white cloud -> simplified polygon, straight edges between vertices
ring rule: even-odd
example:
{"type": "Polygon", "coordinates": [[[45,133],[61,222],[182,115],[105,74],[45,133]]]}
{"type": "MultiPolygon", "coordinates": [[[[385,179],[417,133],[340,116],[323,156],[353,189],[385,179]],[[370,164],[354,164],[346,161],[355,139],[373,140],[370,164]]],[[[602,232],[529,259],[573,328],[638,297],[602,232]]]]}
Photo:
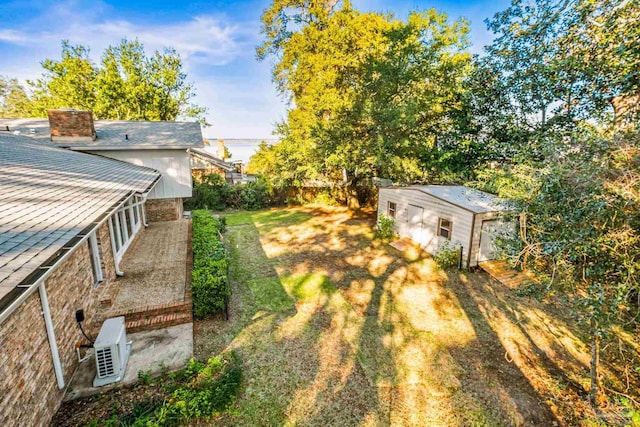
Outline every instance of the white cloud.
{"type": "Polygon", "coordinates": [[[249,47],[253,47],[256,41],[257,29],[254,25],[227,22],[222,16],[206,15],[195,16],[187,20],[162,23],[138,23],[131,20],[117,18],[102,5],[98,4],[92,8],[78,7],[72,2],[66,7],[59,5],[28,21],[22,23],[18,29],[0,29],[0,42],[20,48],[47,53],[53,48],[55,52],[59,52],[61,40],[65,39],[74,44],[82,44],[90,47],[93,54],[102,52],[107,46],[117,44],[122,38],[137,39],[143,43],[148,52],[166,47],[175,48],[183,57],[187,65],[191,62],[205,62],[210,65],[222,65],[230,62],[249,47]]]}
{"type": "Polygon", "coordinates": [[[209,109],[207,120],[214,125],[204,130],[207,136],[222,136],[230,138],[269,138],[275,122],[281,119],[285,109],[271,83],[268,63],[255,64],[254,49],[259,42],[259,21],[243,22],[220,14],[202,13],[194,16],[170,19],[166,22],[151,21],[143,16],[125,15],[98,1],[84,4],[84,0],[68,0],[64,2],[56,2],[50,7],[35,7],[29,19],[0,28],[0,47],[5,53],[0,64],[0,75],[16,77],[23,81],[27,79],[37,79],[43,72],[40,62],[46,58],[60,58],[61,39],[90,47],[92,60],[99,63],[101,53],[109,46],[117,44],[122,38],[137,39],[144,44],[147,53],[167,47],[175,48],[182,57],[189,81],[193,82],[196,90],[194,102],[209,109]]]}

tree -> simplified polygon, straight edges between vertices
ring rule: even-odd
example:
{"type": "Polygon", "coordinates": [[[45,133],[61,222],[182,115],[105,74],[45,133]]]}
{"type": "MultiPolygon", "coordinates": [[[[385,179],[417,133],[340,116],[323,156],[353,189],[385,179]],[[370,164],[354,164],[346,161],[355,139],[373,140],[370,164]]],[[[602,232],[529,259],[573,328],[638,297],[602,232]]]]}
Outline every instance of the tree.
{"type": "Polygon", "coordinates": [[[467,25],[463,20],[449,25],[446,16],[432,11],[411,14],[406,22],[378,13],[361,13],[351,8],[348,2],[314,2],[275,1],[263,16],[263,31],[267,40],[258,50],[259,57],[273,55],[276,60],[272,76],[280,93],[291,98],[295,106],[289,110],[286,122],[277,127],[283,137],[278,149],[289,183],[298,183],[312,179],[346,183],[351,195],[350,202],[356,208],[358,182],[377,176],[410,180],[424,177],[425,171],[419,158],[426,151],[438,149],[439,138],[451,129],[451,116],[461,107],[462,81],[469,68],[470,56],[465,52],[467,25]]]}
{"type": "Polygon", "coordinates": [[[640,293],[640,283],[636,276],[640,266],[640,155],[640,133],[610,139],[588,137],[573,141],[573,150],[546,161],[531,192],[522,200],[521,237],[515,245],[517,260],[547,278],[547,288],[569,294],[576,305],[575,316],[589,326],[591,340],[590,399],[596,407],[600,391],[599,372],[601,340],[617,322],[640,315],[640,302],[632,300],[640,293]]]}
{"type": "Polygon", "coordinates": [[[571,126],[576,120],[597,120],[604,124],[610,123],[611,112],[615,113],[614,124],[630,121],[637,122],[638,104],[640,92],[640,53],[637,43],[640,33],[640,9],[636,1],[624,0],[538,0],[532,3],[516,0],[504,11],[497,14],[487,25],[498,35],[491,45],[487,47],[488,58],[509,88],[512,105],[520,111],[523,122],[543,130],[550,115],[564,116],[566,125],[571,126]],[[637,116],[625,118],[630,112],[637,116]]]}
{"type": "Polygon", "coordinates": [[[143,45],[137,41],[122,40],[119,45],[108,47],[103,54],[100,66],[94,64],[89,57],[89,48],[82,46],[74,46],[63,40],[61,60],[47,59],[41,63],[46,71],[40,79],[28,82],[32,93],[24,107],[25,115],[36,117],[45,117],[47,109],[60,108],[74,108],[92,110],[97,119],[128,120],[175,120],[179,118],[195,118],[203,122],[206,109],[190,103],[195,94],[193,85],[187,82],[180,57],[174,49],[166,49],[161,53],[156,51],[149,58],[145,53],[143,45]]]}
{"type": "Polygon", "coordinates": [[[68,41],[63,41],[61,60],[46,59],[41,64],[45,71],[42,77],[35,81],[27,81],[33,93],[27,107],[30,117],[46,117],[48,109],[65,107],[91,110],[96,102],[96,80],[98,69],[91,61],[89,57],[89,48],[82,46],[71,46],[68,41]]]}
{"type": "Polygon", "coordinates": [[[22,85],[15,79],[8,79],[0,77],[0,116],[9,118],[22,117],[26,116],[26,105],[28,102],[28,97],[22,85]]]}
{"type": "Polygon", "coordinates": [[[98,92],[96,107],[96,116],[106,118],[128,120],[175,120],[180,116],[202,118],[206,109],[188,103],[194,95],[193,85],[186,81],[186,75],[182,70],[182,63],[180,57],[175,50],[165,48],[162,54],[156,50],[150,58],[146,56],[143,45],[139,42],[123,40],[119,45],[108,47],[102,57],[101,66],[96,81],[98,92]]]}

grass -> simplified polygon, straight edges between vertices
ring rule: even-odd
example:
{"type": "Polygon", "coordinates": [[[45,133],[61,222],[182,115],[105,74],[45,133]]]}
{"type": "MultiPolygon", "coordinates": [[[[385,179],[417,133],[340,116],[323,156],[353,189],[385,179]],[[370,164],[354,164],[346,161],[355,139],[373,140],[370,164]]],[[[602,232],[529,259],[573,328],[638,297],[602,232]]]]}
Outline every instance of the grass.
{"type": "MultiPolygon", "coordinates": [[[[235,350],[243,361],[244,387],[230,414],[216,421],[219,426],[389,426],[393,425],[426,426],[575,425],[587,425],[596,416],[585,403],[588,350],[571,324],[552,308],[491,282],[485,274],[444,272],[428,257],[407,257],[373,238],[372,216],[356,216],[341,208],[310,207],[227,214],[232,285],[231,320],[198,322],[195,326],[195,351],[201,358],[225,350],[235,350]]],[[[614,379],[618,373],[611,371],[606,374],[614,379]]]]}
{"type": "Polygon", "coordinates": [[[253,295],[255,305],[260,309],[274,311],[285,311],[294,307],[293,302],[284,290],[278,278],[274,277],[266,277],[264,278],[248,280],[247,284],[253,295]]]}

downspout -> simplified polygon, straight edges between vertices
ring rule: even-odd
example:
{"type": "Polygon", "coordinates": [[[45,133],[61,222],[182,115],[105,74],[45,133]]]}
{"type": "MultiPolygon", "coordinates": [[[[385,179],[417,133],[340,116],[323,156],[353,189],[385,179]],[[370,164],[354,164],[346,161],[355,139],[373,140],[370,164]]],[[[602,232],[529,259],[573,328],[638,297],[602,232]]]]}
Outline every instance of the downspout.
{"type": "Polygon", "coordinates": [[[64,389],[65,385],[61,363],[53,324],[49,307],[48,298],[43,280],[38,286],[46,329],[52,355],[54,371],[57,381],[58,389],[64,389]]]}
{"type": "MultiPolygon", "coordinates": [[[[110,236],[110,240],[111,244],[115,270],[116,275],[121,277],[124,276],[124,272],[122,272],[119,268],[119,262],[117,259],[117,249],[114,235],[114,231],[111,219],[110,218],[106,221],[108,222],[110,236]]],[[[117,215],[117,212],[114,214],[117,215]]]]}
{"type": "Polygon", "coordinates": [[[141,196],[141,202],[140,209],[142,213],[142,223],[146,229],[147,227],[148,229],[148,225],[146,217],[145,204],[147,200],[147,197],[148,193],[146,194],[141,196]]]}

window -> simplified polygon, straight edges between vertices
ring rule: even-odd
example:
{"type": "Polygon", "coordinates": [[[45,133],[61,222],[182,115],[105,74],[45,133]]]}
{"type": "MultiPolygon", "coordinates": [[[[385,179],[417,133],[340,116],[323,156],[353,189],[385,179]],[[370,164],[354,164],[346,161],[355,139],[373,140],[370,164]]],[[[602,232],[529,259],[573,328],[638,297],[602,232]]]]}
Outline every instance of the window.
{"type": "Polygon", "coordinates": [[[438,232],[438,236],[444,237],[445,238],[449,240],[451,240],[451,235],[452,225],[451,221],[446,219],[441,218],[439,219],[438,232]]]}
{"type": "Polygon", "coordinates": [[[94,286],[98,286],[103,279],[103,276],[97,240],[95,232],[93,232],[87,241],[90,257],[92,268],[93,278],[94,282],[94,286]]]}
{"type": "Polygon", "coordinates": [[[396,218],[396,203],[392,202],[388,202],[387,211],[387,215],[391,218],[396,218]]]}
{"type": "Polygon", "coordinates": [[[113,238],[112,242],[114,253],[114,257],[117,263],[121,260],[124,253],[141,227],[141,216],[137,210],[141,208],[141,202],[135,201],[129,199],[126,203],[115,212],[109,219],[110,234],[113,238]]]}

